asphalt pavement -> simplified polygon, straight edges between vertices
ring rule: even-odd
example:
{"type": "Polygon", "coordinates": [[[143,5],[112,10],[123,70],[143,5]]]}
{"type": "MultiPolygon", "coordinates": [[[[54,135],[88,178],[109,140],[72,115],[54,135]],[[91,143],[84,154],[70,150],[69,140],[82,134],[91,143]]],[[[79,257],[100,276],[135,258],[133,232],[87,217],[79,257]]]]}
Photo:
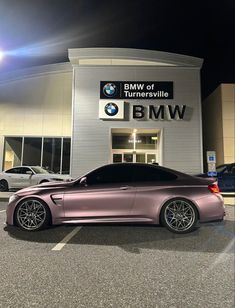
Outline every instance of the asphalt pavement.
{"type": "Polygon", "coordinates": [[[108,307],[126,308],[130,307],[159,308],[192,308],[196,307],[211,308],[221,307],[226,308],[234,307],[234,291],[235,287],[234,274],[234,230],[235,206],[226,206],[226,217],[224,222],[204,224],[196,231],[189,234],[181,235],[174,234],[161,227],[140,225],[99,225],[59,226],[38,232],[30,233],[5,225],[5,213],[6,203],[0,202],[0,209],[0,307],[31,307],[69,307],[99,308],[108,307]],[[58,250],[53,250],[59,243],[63,243],[58,250]]]}

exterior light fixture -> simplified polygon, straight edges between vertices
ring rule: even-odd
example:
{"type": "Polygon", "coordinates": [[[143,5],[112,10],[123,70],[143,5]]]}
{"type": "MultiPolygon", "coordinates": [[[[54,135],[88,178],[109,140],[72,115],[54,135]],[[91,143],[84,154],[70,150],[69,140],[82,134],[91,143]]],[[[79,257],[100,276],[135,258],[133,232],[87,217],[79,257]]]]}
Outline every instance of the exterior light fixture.
{"type": "Polygon", "coordinates": [[[0,62],[1,62],[4,56],[4,54],[2,50],[0,50],[0,62]]]}

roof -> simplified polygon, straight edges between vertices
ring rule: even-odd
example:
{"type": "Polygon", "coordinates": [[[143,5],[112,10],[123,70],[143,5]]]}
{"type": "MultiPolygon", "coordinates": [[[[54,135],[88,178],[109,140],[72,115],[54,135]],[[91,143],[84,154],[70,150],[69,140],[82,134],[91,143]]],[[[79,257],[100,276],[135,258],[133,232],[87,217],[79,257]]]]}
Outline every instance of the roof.
{"type": "Polygon", "coordinates": [[[204,59],[178,54],[158,51],[139,49],[117,48],[76,48],[74,49],[70,49],[68,50],[70,62],[74,65],[128,65],[142,65],[165,66],[173,66],[194,67],[201,68],[204,59]]]}

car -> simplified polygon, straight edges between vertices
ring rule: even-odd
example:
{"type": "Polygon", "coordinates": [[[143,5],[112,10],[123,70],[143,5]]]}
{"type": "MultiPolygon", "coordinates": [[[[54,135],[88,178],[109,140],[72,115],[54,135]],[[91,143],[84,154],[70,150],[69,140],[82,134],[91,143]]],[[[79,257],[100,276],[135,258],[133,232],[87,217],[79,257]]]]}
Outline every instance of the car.
{"type": "MultiPolygon", "coordinates": [[[[235,163],[229,163],[231,164],[226,164],[220,165],[217,167],[216,168],[217,176],[213,178],[217,179],[219,188],[221,192],[235,192],[235,163]]],[[[197,176],[201,177],[206,178],[208,177],[207,173],[203,173],[205,174],[198,174],[197,176]]]]}
{"type": "Polygon", "coordinates": [[[58,181],[64,181],[72,179],[67,175],[62,175],[53,173],[39,166],[17,166],[0,173],[0,191],[7,191],[10,189],[19,189],[34,185],[35,185],[47,182],[58,181]]]}
{"type": "Polygon", "coordinates": [[[195,177],[167,168],[149,164],[133,163],[116,163],[100,167],[70,182],[56,183],[45,183],[20,190],[10,197],[7,212],[7,225],[15,225],[26,231],[36,231],[52,225],[79,223],[134,223],[161,224],[171,231],[177,233],[185,233],[193,231],[199,226],[199,222],[216,221],[222,221],[225,214],[224,203],[216,183],[212,180],[195,177]]]}

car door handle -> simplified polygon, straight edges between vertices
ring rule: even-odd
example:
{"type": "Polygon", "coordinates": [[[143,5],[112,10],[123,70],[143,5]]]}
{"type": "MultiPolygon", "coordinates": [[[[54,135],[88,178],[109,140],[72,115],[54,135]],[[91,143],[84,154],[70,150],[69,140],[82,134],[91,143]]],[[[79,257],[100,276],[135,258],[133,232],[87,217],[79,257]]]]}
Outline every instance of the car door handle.
{"type": "Polygon", "coordinates": [[[127,186],[124,186],[120,187],[120,190],[127,190],[131,187],[127,186]]]}

